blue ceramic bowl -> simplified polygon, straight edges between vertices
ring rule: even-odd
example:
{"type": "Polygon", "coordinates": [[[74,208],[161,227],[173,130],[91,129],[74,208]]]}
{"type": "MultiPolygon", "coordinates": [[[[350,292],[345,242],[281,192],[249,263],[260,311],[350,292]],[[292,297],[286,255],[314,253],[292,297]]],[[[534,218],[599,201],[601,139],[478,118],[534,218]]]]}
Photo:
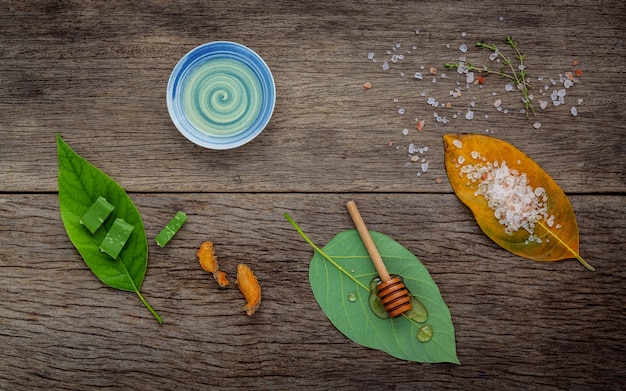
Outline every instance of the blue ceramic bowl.
{"type": "Polygon", "coordinates": [[[268,66],[259,55],[247,47],[237,43],[221,41],[202,44],[189,52],[177,63],[170,76],[167,88],[167,105],[170,116],[177,129],[188,139],[198,145],[212,149],[231,149],[242,145],[250,141],[260,134],[268,123],[274,110],[276,93],[274,80],[268,66]]]}

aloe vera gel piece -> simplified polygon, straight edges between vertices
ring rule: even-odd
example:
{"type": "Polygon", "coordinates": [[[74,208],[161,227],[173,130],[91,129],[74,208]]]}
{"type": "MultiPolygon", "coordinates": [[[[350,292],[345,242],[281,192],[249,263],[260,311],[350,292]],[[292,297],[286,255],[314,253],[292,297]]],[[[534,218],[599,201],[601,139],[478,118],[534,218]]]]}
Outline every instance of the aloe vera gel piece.
{"type": "Polygon", "coordinates": [[[176,214],[160,232],[155,239],[156,243],[162,248],[167,244],[180,229],[187,219],[187,215],[181,211],[176,213],[176,214]]]}
{"type": "Polygon", "coordinates": [[[103,240],[100,245],[100,250],[115,259],[116,259],[119,254],[128,240],[134,228],[134,226],[126,222],[123,219],[117,218],[116,219],[103,240]]]}
{"type": "Polygon", "coordinates": [[[83,225],[93,234],[101,227],[103,223],[109,216],[115,208],[114,206],[107,201],[104,197],[100,196],[89,208],[80,218],[80,223],[83,225]]]}

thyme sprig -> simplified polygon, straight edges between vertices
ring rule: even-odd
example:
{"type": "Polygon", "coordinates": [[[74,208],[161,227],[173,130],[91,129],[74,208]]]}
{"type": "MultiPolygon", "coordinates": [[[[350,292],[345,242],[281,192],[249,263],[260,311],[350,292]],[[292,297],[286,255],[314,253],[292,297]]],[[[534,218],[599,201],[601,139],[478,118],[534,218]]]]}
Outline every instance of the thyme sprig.
{"type": "Polygon", "coordinates": [[[447,69],[457,69],[459,68],[486,74],[492,74],[511,79],[517,88],[521,91],[522,97],[521,99],[525,106],[526,110],[526,116],[530,112],[536,115],[532,102],[530,91],[532,87],[530,83],[526,80],[527,76],[526,66],[524,64],[525,53],[521,53],[515,40],[510,36],[506,36],[504,41],[515,53],[515,57],[519,63],[517,69],[514,67],[512,58],[505,56],[495,43],[490,45],[483,41],[479,41],[475,42],[475,46],[482,49],[487,49],[496,54],[501,60],[503,65],[508,66],[510,73],[505,69],[496,70],[485,65],[481,67],[477,67],[470,63],[445,63],[447,69]]]}

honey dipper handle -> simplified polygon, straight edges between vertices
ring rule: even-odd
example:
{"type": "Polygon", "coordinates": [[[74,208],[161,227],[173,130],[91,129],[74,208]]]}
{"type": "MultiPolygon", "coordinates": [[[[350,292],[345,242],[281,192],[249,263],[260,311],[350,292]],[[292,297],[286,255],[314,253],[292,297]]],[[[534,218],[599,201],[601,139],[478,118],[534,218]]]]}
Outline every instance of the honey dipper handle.
{"type": "Polygon", "coordinates": [[[354,201],[349,201],[346,206],[357,230],[374,265],[382,282],[388,282],[391,278],[387,270],[366,226],[354,201]]]}

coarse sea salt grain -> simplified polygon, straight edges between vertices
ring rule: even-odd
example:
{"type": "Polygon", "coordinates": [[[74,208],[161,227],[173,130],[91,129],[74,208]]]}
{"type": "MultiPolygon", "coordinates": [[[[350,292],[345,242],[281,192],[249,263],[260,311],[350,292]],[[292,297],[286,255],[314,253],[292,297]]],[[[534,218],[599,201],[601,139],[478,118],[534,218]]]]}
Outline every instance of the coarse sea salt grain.
{"type": "Polygon", "coordinates": [[[550,218],[547,209],[548,196],[542,187],[533,188],[528,182],[527,175],[509,167],[505,161],[500,162],[496,161],[484,164],[480,161],[478,163],[462,166],[460,172],[461,177],[466,177],[471,185],[476,189],[474,196],[481,196],[487,201],[489,208],[494,211],[494,216],[504,228],[506,234],[511,235],[520,229],[526,230],[530,235],[527,242],[536,241],[534,234],[535,224],[539,221],[550,218]]]}
{"type": "Polygon", "coordinates": [[[453,145],[460,149],[462,148],[462,142],[460,140],[456,139],[454,140],[453,141],[453,145]]]}
{"type": "Polygon", "coordinates": [[[574,106],[572,106],[570,111],[572,116],[577,116],[578,112],[577,114],[577,108],[574,106]]]}
{"type": "Polygon", "coordinates": [[[384,63],[383,61],[382,68],[384,70],[388,70],[389,68],[389,64],[386,60],[384,63]]]}
{"type": "Polygon", "coordinates": [[[367,58],[371,60],[374,59],[375,55],[375,53],[373,52],[369,52],[367,56],[367,58]]]}

